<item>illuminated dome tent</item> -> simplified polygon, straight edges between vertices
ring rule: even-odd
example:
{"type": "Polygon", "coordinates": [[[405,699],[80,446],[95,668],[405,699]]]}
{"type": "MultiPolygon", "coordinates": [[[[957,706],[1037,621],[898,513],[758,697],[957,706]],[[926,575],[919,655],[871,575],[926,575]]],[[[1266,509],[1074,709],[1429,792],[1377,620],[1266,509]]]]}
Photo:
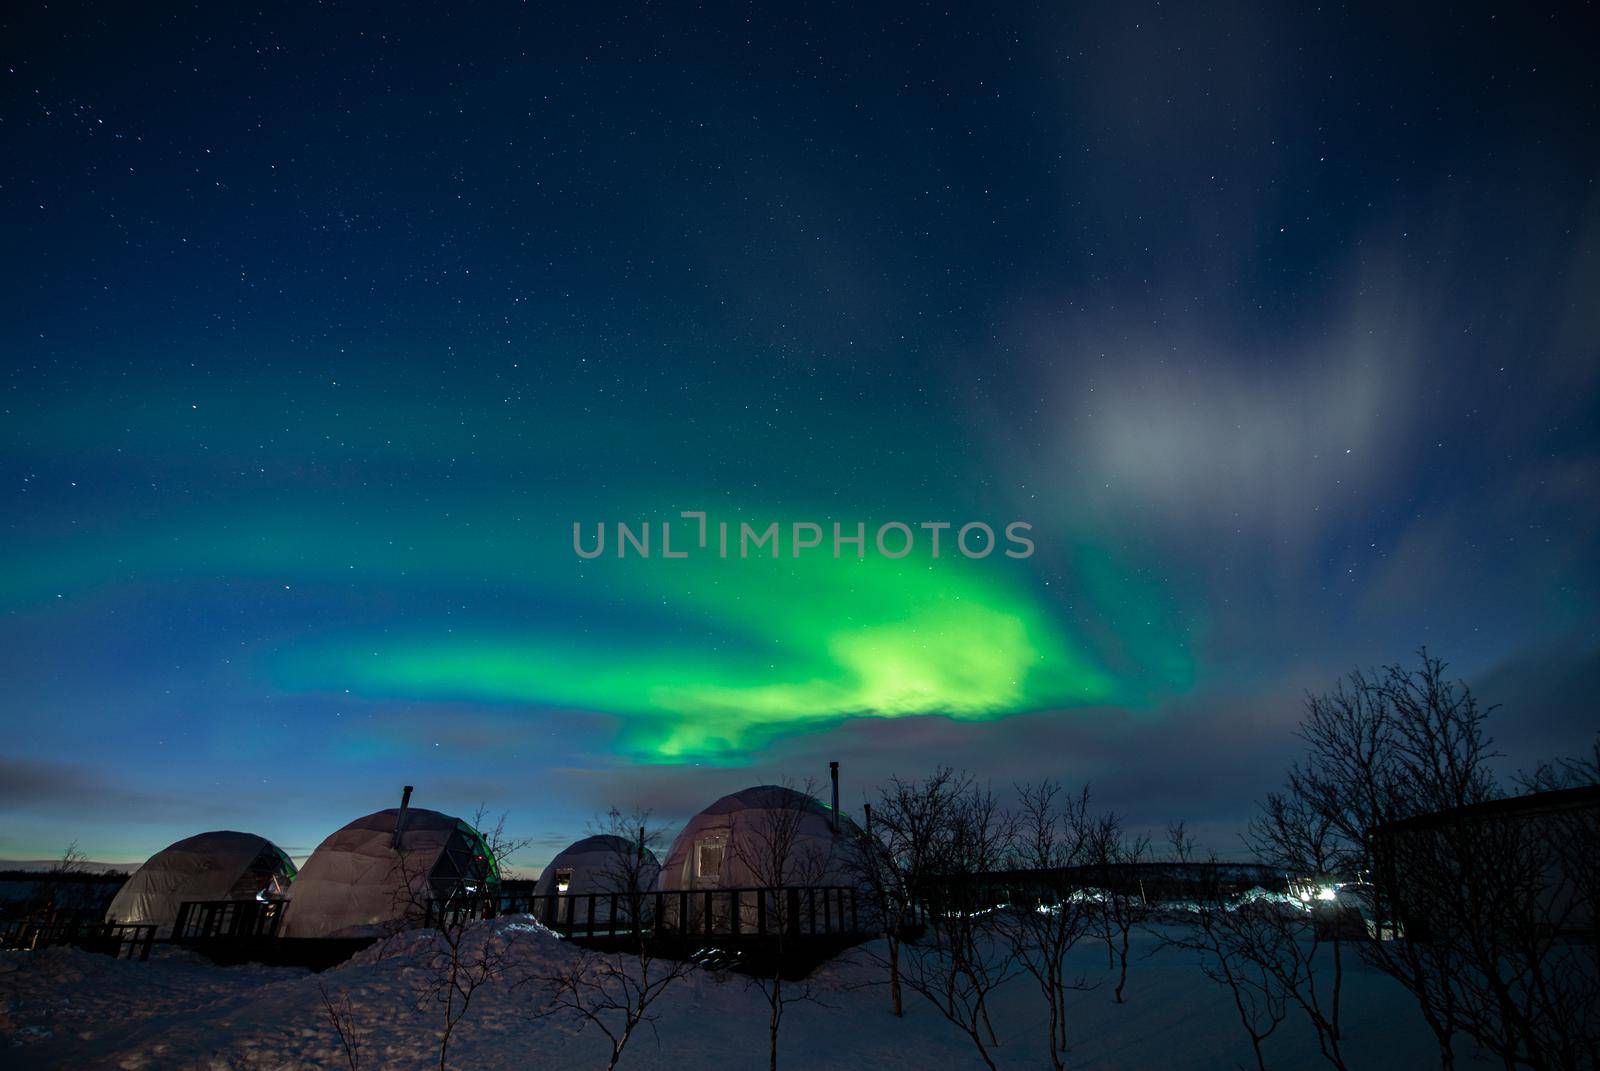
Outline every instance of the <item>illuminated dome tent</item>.
{"type": "Polygon", "coordinates": [[[767,785],[748,788],[717,800],[694,817],[675,840],[661,872],[660,888],[667,891],[758,887],[768,883],[747,864],[750,859],[759,858],[765,837],[783,818],[778,812],[795,809],[801,812],[794,821],[794,839],[785,870],[783,885],[850,885],[844,836],[856,827],[845,817],[840,831],[835,832],[834,811],[811,796],[783,786],[767,785]]]}
{"type": "Polygon", "coordinates": [[[280,883],[292,878],[297,871],[287,855],[269,840],[253,834],[234,831],[212,831],[182,839],[152,856],[133,874],[116,895],[106,912],[106,922],[157,924],[157,938],[169,939],[181,904],[188,901],[249,900],[259,897],[277,878],[280,883]]]}
{"type": "Polygon", "coordinates": [[[280,934],[292,938],[351,937],[391,932],[416,923],[426,903],[485,891],[499,884],[498,868],[480,833],[461,819],[430,810],[403,806],[382,810],[355,820],[327,837],[307,860],[291,888],[289,903],[280,934]]]}
{"type": "Polygon", "coordinates": [[[591,893],[602,895],[628,893],[631,874],[637,873],[636,891],[654,891],[660,867],[658,859],[648,848],[644,849],[642,859],[638,858],[639,845],[623,837],[600,833],[575,842],[558,854],[542,871],[534,889],[536,898],[553,894],[587,895],[591,893]]]}

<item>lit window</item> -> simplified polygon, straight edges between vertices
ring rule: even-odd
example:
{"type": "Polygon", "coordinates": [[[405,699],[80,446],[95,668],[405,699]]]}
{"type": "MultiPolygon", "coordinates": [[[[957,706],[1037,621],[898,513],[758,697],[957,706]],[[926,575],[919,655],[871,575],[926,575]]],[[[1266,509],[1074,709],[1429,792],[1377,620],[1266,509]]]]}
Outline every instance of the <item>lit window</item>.
{"type": "Polygon", "coordinates": [[[698,846],[697,874],[701,879],[714,880],[720,880],[723,860],[724,848],[723,844],[703,843],[698,846]]]}
{"type": "Polygon", "coordinates": [[[561,868],[556,871],[556,877],[555,881],[557,894],[564,894],[568,891],[571,881],[573,873],[572,868],[561,868]]]}

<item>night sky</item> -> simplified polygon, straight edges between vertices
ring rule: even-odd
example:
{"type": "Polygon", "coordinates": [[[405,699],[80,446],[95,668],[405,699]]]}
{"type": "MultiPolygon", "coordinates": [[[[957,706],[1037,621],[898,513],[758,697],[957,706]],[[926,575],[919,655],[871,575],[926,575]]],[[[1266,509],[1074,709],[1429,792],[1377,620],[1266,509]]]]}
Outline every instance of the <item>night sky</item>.
{"type": "Polygon", "coordinates": [[[491,5],[447,14],[402,4],[243,10],[21,4],[0,13],[0,719],[0,857],[45,859],[75,837],[93,860],[132,861],[202,828],[248,828],[302,856],[331,830],[417,786],[416,804],[468,815],[481,800],[538,840],[520,862],[536,867],[612,803],[680,820],[728,790],[842,764],[847,805],[880,778],[954,763],[1002,785],[1043,774],[1088,782],[1137,827],[1186,817],[1209,849],[1237,855],[1234,831],[1293,756],[1301,699],[1357,665],[1408,659],[1424,643],[1489,700],[1507,766],[1585,749],[1600,723],[1600,147],[1591,9],[1119,5],[943,8],[654,6],[628,16],[491,5]],[[759,560],[578,558],[571,525],[678,521],[685,509],[725,521],[868,524],[868,554],[759,560]],[[869,544],[881,522],[1031,523],[1032,558],[882,557],[869,544]]]}

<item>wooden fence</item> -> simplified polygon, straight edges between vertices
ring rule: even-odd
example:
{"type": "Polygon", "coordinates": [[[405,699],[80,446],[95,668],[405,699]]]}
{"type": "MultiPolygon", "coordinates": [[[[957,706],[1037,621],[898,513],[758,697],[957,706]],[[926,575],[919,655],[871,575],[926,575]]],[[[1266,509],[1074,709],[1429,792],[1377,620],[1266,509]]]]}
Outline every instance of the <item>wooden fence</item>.
{"type": "Polygon", "coordinates": [[[53,921],[45,922],[24,919],[0,922],[0,948],[8,950],[35,950],[57,945],[64,945],[121,958],[148,960],[157,927],[152,924],[127,924],[75,921],[53,921]]]}
{"type": "Polygon", "coordinates": [[[589,939],[650,936],[705,939],[709,943],[786,938],[837,938],[869,936],[874,931],[860,890],[847,886],[800,886],[776,888],[753,887],[620,893],[502,893],[430,903],[423,925],[434,926],[460,921],[464,917],[483,918],[511,914],[527,914],[563,937],[589,939]]]}
{"type": "Polygon", "coordinates": [[[283,901],[222,900],[218,901],[195,901],[182,903],[177,914],[172,936],[174,944],[223,938],[268,938],[276,936],[285,905],[283,901]]]}

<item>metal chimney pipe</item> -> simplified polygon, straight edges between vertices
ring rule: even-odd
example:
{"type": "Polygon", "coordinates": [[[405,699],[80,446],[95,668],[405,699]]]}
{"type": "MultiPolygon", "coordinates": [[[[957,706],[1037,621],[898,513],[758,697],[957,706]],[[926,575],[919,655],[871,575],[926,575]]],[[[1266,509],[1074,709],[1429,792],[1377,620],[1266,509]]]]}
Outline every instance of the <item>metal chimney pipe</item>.
{"type": "Polygon", "coordinates": [[[829,765],[832,787],[832,800],[831,831],[836,834],[839,830],[839,761],[830,761],[829,765]]]}
{"type": "Polygon", "coordinates": [[[403,788],[402,798],[391,843],[392,849],[397,850],[401,849],[403,831],[409,803],[414,787],[406,784],[403,788]]]}

